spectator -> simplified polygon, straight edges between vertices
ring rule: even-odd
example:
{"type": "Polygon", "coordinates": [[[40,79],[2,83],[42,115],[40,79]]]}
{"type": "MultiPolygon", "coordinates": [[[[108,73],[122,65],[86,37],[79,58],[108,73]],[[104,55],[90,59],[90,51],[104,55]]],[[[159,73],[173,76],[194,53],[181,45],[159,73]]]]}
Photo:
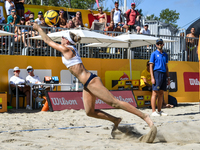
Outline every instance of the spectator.
{"type": "Polygon", "coordinates": [[[152,85],[151,81],[150,66],[149,68],[150,64],[148,60],[147,63],[146,67],[148,67],[146,69],[142,71],[141,75],[140,84],[140,90],[147,91],[152,91],[152,85]]]}
{"type": "Polygon", "coordinates": [[[148,28],[148,24],[146,24],[144,25],[144,29],[142,29],[140,33],[142,34],[149,35],[150,35],[150,30],[148,28]]]}
{"type": "Polygon", "coordinates": [[[77,20],[77,25],[83,27],[84,27],[82,20],[81,12],[79,10],[78,12],[77,10],[76,15],[73,19],[72,17],[72,21],[74,22],[74,25],[77,20]]]}
{"type": "Polygon", "coordinates": [[[59,14],[59,23],[58,24],[60,28],[67,28],[67,19],[64,15],[64,9],[60,9],[59,14]]]}
{"type": "Polygon", "coordinates": [[[136,33],[139,34],[140,34],[141,28],[142,27],[138,26],[136,28],[136,33]]]}
{"type": "MultiPolygon", "coordinates": [[[[113,31],[114,29],[114,21],[111,21],[108,27],[106,27],[105,31],[113,31]]],[[[112,33],[109,33],[105,32],[105,34],[112,36],[112,33]]]]}
{"type": "MultiPolygon", "coordinates": [[[[7,24],[14,25],[18,23],[19,23],[20,19],[21,18],[17,15],[16,14],[16,10],[14,9],[11,10],[11,16],[10,14],[7,18],[7,24]]],[[[9,26],[4,26],[4,30],[8,32],[9,32],[9,26]]]]}
{"type": "MultiPolygon", "coordinates": [[[[28,35],[28,30],[24,29],[26,28],[24,27],[15,26],[15,35],[16,33],[15,38],[15,42],[20,42],[22,39],[22,43],[23,42],[25,47],[27,47],[28,46],[26,40],[26,39],[28,35]]],[[[21,17],[20,22],[18,25],[26,26],[25,25],[25,18],[23,17],[21,17]]],[[[30,46],[30,38],[29,40],[29,48],[30,46]]]]}
{"type": "Polygon", "coordinates": [[[20,17],[24,16],[24,0],[14,0],[14,1],[16,8],[17,13],[20,17]]]}
{"type": "MultiPolygon", "coordinates": [[[[25,80],[21,77],[19,76],[20,72],[20,71],[19,67],[15,67],[13,71],[14,71],[14,76],[11,77],[9,82],[13,92],[15,93],[16,89],[15,90],[16,86],[15,84],[21,84],[19,85],[18,85],[18,89],[19,93],[25,93],[26,97],[26,100],[27,104],[26,109],[31,110],[33,109],[30,106],[30,87],[26,85],[25,84],[25,80]]],[[[41,101],[44,100],[38,97],[33,93],[33,97],[35,97],[35,100],[37,101],[41,101]]]]}
{"type": "Polygon", "coordinates": [[[68,28],[75,28],[75,26],[72,20],[70,20],[72,19],[68,20],[67,27],[68,28]]]}
{"type": "Polygon", "coordinates": [[[44,12],[40,11],[38,13],[38,18],[36,18],[34,22],[36,22],[38,25],[45,26],[45,22],[43,17],[43,13],[44,12]]]}
{"type": "Polygon", "coordinates": [[[118,7],[119,7],[119,5],[118,1],[115,1],[115,8],[112,9],[110,15],[111,15],[110,18],[111,16],[111,21],[114,21],[114,28],[116,28],[117,27],[119,22],[122,22],[121,11],[118,7]]]}
{"type": "MultiPolygon", "coordinates": [[[[102,24],[103,27],[100,28],[106,28],[107,26],[107,14],[103,12],[101,7],[98,8],[99,13],[98,14],[94,14],[90,9],[88,9],[92,14],[94,17],[98,17],[96,18],[98,19],[100,24],[102,24]]],[[[96,30],[95,27],[94,23],[93,21],[92,29],[96,30]]]]}
{"type": "MultiPolygon", "coordinates": [[[[190,33],[185,36],[189,38],[186,38],[186,49],[187,53],[188,61],[194,61],[195,59],[195,54],[196,56],[195,51],[195,50],[198,44],[198,39],[194,39],[198,37],[195,35],[195,28],[191,28],[191,33],[190,33]]],[[[196,52],[198,55],[198,48],[196,52]]]]}
{"type": "Polygon", "coordinates": [[[19,15],[16,15],[16,9],[15,8],[11,10],[11,15],[8,16],[7,20],[7,24],[9,24],[13,25],[19,23],[20,19],[19,15]]]}
{"type": "Polygon", "coordinates": [[[131,3],[131,9],[127,10],[125,14],[127,22],[128,27],[128,30],[125,30],[128,32],[129,29],[130,33],[131,31],[136,29],[135,22],[135,21],[139,21],[139,19],[140,15],[138,11],[135,10],[135,3],[131,3]]]}
{"type": "Polygon", "coordinates": [[[11,16],[11,10],[15,8],[15,5],[13,1],[11,0],[6,0],[5,3],[5,8],[7,16],[7,18],[10,14],[11,16]]]}
{"type": "MultiPolygon", "coordinates": [[[[0,24],[5,24],[6,22],[4,16],[1,15],[1,8],[0,11],[0,24]]],[[[2,30],[2,26],[0,26],[0,30],[2,30]]]]}
{"type": "Polygon", "coordinates": [[[115,27],[113,31],[116,32],[122,32],[123,29],[122,29],[124,25],[123,23],[119,22],[116,27],[116,29],[115,27]]]}
{"type": "Polygon", "coordinates": [[[34,18],[34,12],[30,12],[29,17],[29,19],[26,23],[27,26],[31,26],[34,21],[35,23],[34,18]]]}
{"type": "Polygon", "coordinates": [[[168,115],[161,111],[161,109],[163,101],[164,91],[166,91],[167,84],[170,85],[170,80],[168,68],[167,62],[168,64],[168,57],[167,53],[164,52],[163,49],[164,44],[162,39],[158,39],[157,41],[156,39],[156,44],[157,50],[152,53],[150,59],[149,64],[150,62],[150,70],[152,86],[152,93],[151,102],[152,112],[152,116],[166,116],[168,115]],[[158,97],[158,110],[157,112],[155,108],[156,102],[156,97],[158,97]],[[168,83],[167,83],[167,79],[168,79],[168,83]]]}

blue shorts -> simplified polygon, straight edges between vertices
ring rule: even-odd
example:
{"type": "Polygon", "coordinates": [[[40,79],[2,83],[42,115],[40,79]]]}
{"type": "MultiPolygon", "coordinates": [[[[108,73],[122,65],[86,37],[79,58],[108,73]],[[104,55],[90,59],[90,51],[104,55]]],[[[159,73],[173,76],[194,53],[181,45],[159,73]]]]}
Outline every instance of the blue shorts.
{"type": "Polygon", "coordinates": [[[154,74],[155,84],[152,85],[152,89],[153,91],[157,91],[161,90],[166,91],[167,85],[167,79],[166,72],[153,71],[155,72],[152,74],[154,74]]]}
{"type": "Polygon", "coordinates": [[[84,85],[84,86],[86,89],[89,83],[93,78],[97,77],[97,75],[92,73],[91,74],[89,78],[84,85]]]}

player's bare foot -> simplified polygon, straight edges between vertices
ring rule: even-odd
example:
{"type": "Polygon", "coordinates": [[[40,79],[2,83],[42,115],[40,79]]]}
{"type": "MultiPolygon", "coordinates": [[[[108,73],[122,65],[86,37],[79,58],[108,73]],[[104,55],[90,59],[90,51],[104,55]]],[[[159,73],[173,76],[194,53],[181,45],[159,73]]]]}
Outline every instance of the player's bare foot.
{"type": "Polygon", "coordinates": [[[145,122],[150,126],[148,127],[152,127],[154,125],[152,120],[150,118],[148,114],[143,114],[146,116],[143,118],[145,122]]]}
{"type": "Polygon", "coordinates": [[[117,118],[115,122],[114,123],[116,129],[122,120],[122,118],[117,118]]]}
{"type": "Polygon", "coordinates": [[[139,141],[147,143],[153,143],[153,142],[156,137],[157,133],[157,128],[153,125],[152,124],[151,129],[148,134],[144,135],[141,137],[140,137],[139,141]]]}

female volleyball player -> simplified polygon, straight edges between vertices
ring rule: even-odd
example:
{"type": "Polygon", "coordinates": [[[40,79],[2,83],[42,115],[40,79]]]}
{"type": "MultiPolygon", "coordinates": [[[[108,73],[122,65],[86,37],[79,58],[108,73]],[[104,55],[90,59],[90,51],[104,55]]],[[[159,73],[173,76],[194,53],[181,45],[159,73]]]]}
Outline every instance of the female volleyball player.
{"type": "Polygon", "coordinates": [[[140,111],[133,106],[126,102],[116,99],[109,91],[109,90],[104,87],[99,77],[98,77],[94,74],[86,70],[79,55],[77,50],[74,46],[77,42],[81,40],[81,37],[74,34],[69,31],[64,32],[62,36],[61,44],[56,43],[49,38],[47,34],[43,31],[39,25],[35,24],[34,23],[33,28],[33,29],[38,31],[45,43],[46,43],[51,47],[61,52],[63,56],[62,57],[62,61],[73,75],[78,78],[80,82],[84,85],[83,96],[84,107],[87,115],[91,117],[108,120],[114,123],[115,127],[116,128],[117,128],[122,119],[111,115],[104,112],[100,110],[95,110],[95,103],[96,97],[97,97],[106,103],[115,108],[119,108],[129,112],[136,115],[145,121],[149,126],[150,127],[154,127],[157,133],[156,127],[153,124],[153,123],[148,114],[145,114],[140,111]]]}

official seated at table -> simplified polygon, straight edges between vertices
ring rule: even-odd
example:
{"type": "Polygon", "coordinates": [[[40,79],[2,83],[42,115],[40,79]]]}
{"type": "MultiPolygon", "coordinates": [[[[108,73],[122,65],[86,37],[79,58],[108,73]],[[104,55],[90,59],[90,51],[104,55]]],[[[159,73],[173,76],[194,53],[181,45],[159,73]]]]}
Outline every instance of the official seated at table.
{"type": "MultiPolygon", "coordinates": [[[[16,90],[16,84],[20,84],[18,86],[18,91],[24,93],[25,93],[26,97],[26,102],[27,104],[26,109],[31,110],[33,109],[30,106],[30,87],[26,85],[25,84],[25,80],[21,77],[19,76],[20,72],[20,71],[19,67],[16,66],[13,70],[14,74],[10,79],[9,81],[11,89],[15,94],[16,90]]],[[[41,101],[41,98],[37,97],[34,93],[33,96],[33,97],[37,98],[34,100],[38,101],[41,101]]]]}
{"type": "MultiPolygon", "coordinates": [[[[29,75],[26,77],[26,82],[29,83],[38,84],[42,83],[39,77],[39,76],[34,74],[34,70],[32,66],[29,66],[26,68],[29,75]]],[[[43,85],[40,85],[39,88],[40,91],[48,90],[51,88],[47,87],[43,87],[43,85]]],[[[41,99],[42,102],[44,99],[41,99]]]]}

